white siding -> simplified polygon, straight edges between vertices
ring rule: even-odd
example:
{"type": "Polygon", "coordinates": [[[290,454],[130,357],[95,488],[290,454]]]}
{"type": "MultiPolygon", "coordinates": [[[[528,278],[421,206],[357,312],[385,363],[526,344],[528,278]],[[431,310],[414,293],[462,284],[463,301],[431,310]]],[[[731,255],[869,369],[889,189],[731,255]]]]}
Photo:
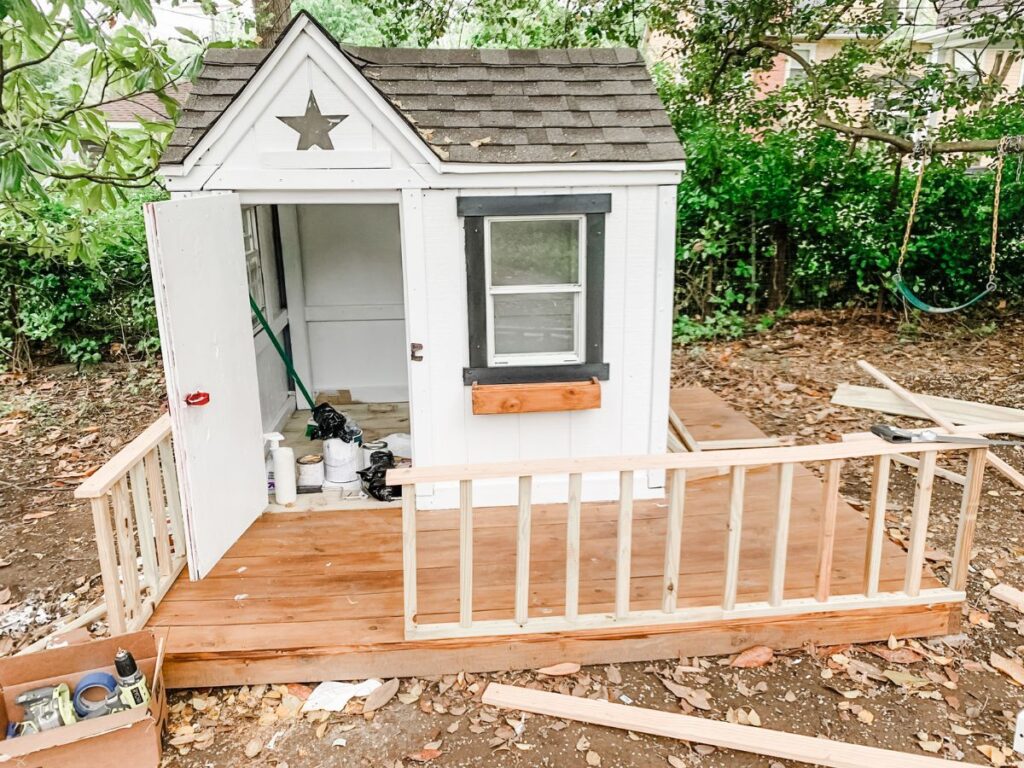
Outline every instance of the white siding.
{"type": "MultiPolygon", "coordinates": [[[[456,214],[456,190],[424,190],[422,196],[426,273],[425,300],[409,319],[411,328],[426,326],[431,343],[424,351],[426,374],[422,378],[435,426],[432,436],[417,441],[416,463],[423,465],[454,464],[545,458],[664,452],[670,371],[671,299],[674,252],[674,188],[673,187],[516,188],[514,195],[610,191],[613,205],[606,221],[605,256],[605,361],[610,365],[610,379],[602,383],[601,409],[555,413],[473,415],[470,390],[462,382],[462,369],[468,365],[467,299],[463,221],[456,214]]],[[[474,494],[479,504],[510,503],[515,499],[515,483],[479,484],[474,494]]],[[[586,477],[584,498],[614,498],[618,493],[617,477],[586,477]]],[[[565,500],[566,479],[541,477],[535,485],[535,501],[565,500]]],[[[662,477],[637,476],[636,497],[662,496],[662,477]]],[[[421,498],[421,505],[456,506],[457,488],[435,487],[433,498],[421,498]]],[[[412,411],[417,414],[420,404],[415,389],[412,395],[412,411]]],[[[488,190],[485,194],[510,194],[509,190],[488,190]]]]}

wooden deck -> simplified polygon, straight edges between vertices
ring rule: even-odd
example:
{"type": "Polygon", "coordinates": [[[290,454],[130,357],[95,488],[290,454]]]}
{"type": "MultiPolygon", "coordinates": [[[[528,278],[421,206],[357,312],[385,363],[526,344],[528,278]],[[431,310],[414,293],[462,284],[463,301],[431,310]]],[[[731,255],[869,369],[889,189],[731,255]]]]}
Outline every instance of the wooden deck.
{"type": "MultiPolygon", "coordinates": [[[[946,633],[959,616],[959,605],[942,605],[830,612],[794,617],[492,637],[414,641],[404,640],[400,509],[377,509],[354,512],[266,513],[248,530],[205,580],[190,583],[184,574],[167,594],[148,624],[168,629],[165,675],[169,687],[303,681],[532,667],[567,660],[598,663],[729,652],[758,643],[788,647],[946,633]]],[[[729,478],[715,477],[687,483],[679,592],[679,606],[714,606],[723,598],[729,478]]],[[[514,508],[476,509],[474,540],[474,619],[511,617],[514,605],[516,518],[514,508]]],[[[458,510],[418,511],[419,617],[425,621],[458,621],[458,510]]],[[[740,601],[766,599],[777,477],[766,469],[748,471],[739,586],[740,601]]],[[[612,610],[615,587],[616,504],[584,504],[580,583],[580,612],[612,610]]],[[[564,601],[565,505],[537,505],[533,515],[529,614],[540,617],[560,609],[564,601]]],[[[795,474],[785,597],[813,596],[823,484],[802,466],[795,474]]],[[[631,604],[639,609],[660,607],[667,503],[637,500],[634,514],[631,604]]],[[[758,437],[764,433],[706,389],[673,391],[673,406],[698,440],[758,437]]],[[[867,523],[861,513],[841,503],[834,554],[833,595],[861,593],[867,523]]],[[[882,563],[881,590],[902,588],[906,563],[904,551],[887,540],[882,563]]],[[[926,572],[922,588],[940,585],[926,572]]]]}

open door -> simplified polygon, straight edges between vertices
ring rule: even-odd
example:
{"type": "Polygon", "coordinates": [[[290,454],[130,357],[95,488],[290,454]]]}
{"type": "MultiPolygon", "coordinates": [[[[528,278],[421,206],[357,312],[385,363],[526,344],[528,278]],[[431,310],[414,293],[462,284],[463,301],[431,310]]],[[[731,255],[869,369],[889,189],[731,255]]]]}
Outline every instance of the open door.
{"type": "Polygon", "coordinates": [[[238,195],[217,194],[145,205],[147,234],[173,430],[175,455],[186,527],[188,563],[191,579],[203,578],[264,509],[268,501],[263,453],[257,374],[242,236],[241,210],[238,195]]]}

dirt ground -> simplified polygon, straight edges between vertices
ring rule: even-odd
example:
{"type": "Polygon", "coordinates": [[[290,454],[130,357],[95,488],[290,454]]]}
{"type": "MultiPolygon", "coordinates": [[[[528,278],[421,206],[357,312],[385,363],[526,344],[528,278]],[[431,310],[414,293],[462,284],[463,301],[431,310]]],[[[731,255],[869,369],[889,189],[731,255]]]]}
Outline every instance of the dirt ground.
{"type": "MultiPolygon", "coordinates": [[[[730,658],[675,659],[586,669],[555,677],[534,671],[399,681],[398,693],[373,714],[363,714],[363,699],[353,699],[342,713],[299,712],[312,686],[301,684],[174,692],[164,765],[185,768],[240,766],[290,768],[439,765],[772,767],[795,763],[482,707],[479,698],[488,681],[496,680],[848,741],[986,765],[1024,765],[1023,756],[1012,754],[1013,722],[1024,704],[1024,615],[987,594],[997,582],[1024,588],[1023,493],[989,470],[981,508],[962,634],[928,641],[794,650],[756,657],[752,668],[732,666],[730,658]]],[[[89,514],[70,499],[75,482],[149,422],[161,408],[159,367],[137,364],[87,372],[45,371],[26,379],[0,378],[0,655],[41,634],[50,618],[81,611],[99,592],[89,514]]],[[[1015,317],[989,322],[944,319],[916,327],[872,324],[869,314],[807,312],[791,316],[766,333],[741,340],[677,349],[674,384],[707,386],[772,434],[794,434],[803,442],[831,440],[889,417],[829,405],[831,393],[838,382],[871,383],[853,364],[863,356],[913,390],[1024,408],[1024,320],[1015,317]]],[[[887,521],[888,536],[899,541],[907,535],[913,476],[897,471],[887,521]]],[[[954,514],[935,514],[927,557],[936,573],[946,578],[955,527],[954,514]]],[[[844,472],[843,496],[860,509],[867,500],[866,468],[855,464],[844,472]]],[[[937,480],[936,509],[954,509],[958,487],[937,480]]],[[[997,452],[1017,467],[1024,467],[1024,451],[1001,447],[997,452]]]]}

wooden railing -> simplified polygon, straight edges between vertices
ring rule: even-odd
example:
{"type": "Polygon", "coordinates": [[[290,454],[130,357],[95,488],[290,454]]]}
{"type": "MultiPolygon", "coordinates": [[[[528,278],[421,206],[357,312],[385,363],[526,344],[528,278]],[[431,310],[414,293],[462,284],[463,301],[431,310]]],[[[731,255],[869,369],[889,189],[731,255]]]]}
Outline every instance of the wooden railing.
{"type": "Polygon", "coordinates": [[[890,444],[872,436],[853,442],[693,453],[516,462],[460,466],[395,469],[388,472],[387,483],[403,486],[403,564],[406,638],[421,639],[532,633],[806,614],[827,611],[936,604],[963,601],[987,451],[974,444],[946,443],[890,444]],[[473,481],[519,478],[514,607],[510,618],[475,620],[473,605],[473,481]],[[422,623],[417,617],[417,531],[416,484],[459,484],[459,613],[457,622],[422,623]],[[729,475],[729,488],[724,580],[720,605],[680,608],[679,586],[681,538],[688,473],[691,479],[729,475]],[[619,473],[619,487],[613,612],[580,613],[581,482],[586,473],[619,473]],[[567,476],[565,590],[563,614],[528,615],[531,542],[532,489],[534,476],[567,476]],[[660,609],[633,610],[630,604],[634,472],[666,470],[669,487],[660,609]],[[864,560],[862,593],[833,595],[832,582],[841,472],[845,460],[871,458],[874,464],[864,560]],[[766,600],[738,603],[745,486],[748,470],[765,467],[777,473],[777,490],[766,600]],[[949,585],[921,588],[937,455],[956,451],[969,453],[949,585]],[[824,464],[823,494],[813,597],[784,597],[794,471],[798,464],[824,464]],[[891,467],[895,454],[920,454],[902,590],[880,591],[886,511],[891,467]]]}
{"type": "Polygon", "coordinates": [[[171,419],[165,413],[76,489],[75,498],[90,499],[110,631],[114,634],[137,630],[144,625],[186,562],[184,528],[171,440],[171,419]]]}

